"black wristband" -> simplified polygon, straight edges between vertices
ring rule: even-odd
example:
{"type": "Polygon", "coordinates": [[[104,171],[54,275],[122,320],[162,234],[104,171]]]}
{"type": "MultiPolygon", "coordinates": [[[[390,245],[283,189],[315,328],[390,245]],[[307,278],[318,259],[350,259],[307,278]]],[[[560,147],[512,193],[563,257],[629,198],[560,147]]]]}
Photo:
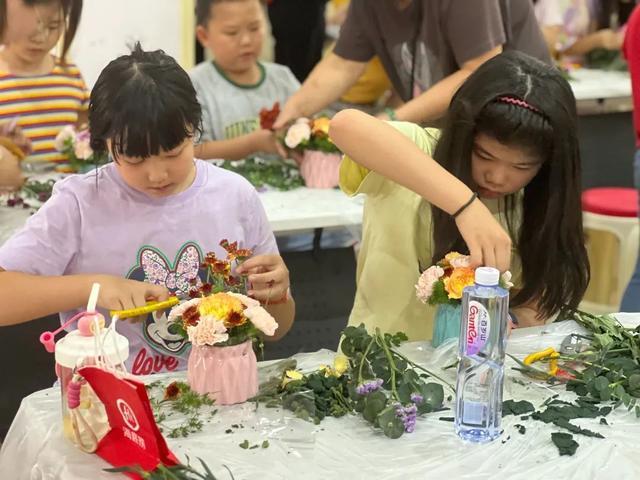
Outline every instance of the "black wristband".
{"type": "Polygon", "coordinates": [[[461,207],[454,213],[453,212],[452,216],[454,219],[456,218],[478,198],[478,193],[474,192],[469,200],[461,207]]]}

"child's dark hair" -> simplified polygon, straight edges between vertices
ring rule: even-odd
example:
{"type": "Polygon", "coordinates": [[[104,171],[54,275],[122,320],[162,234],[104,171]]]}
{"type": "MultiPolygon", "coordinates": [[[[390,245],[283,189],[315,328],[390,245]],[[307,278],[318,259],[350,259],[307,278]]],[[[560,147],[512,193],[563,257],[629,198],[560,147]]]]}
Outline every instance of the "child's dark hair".
{"type": "Polygon", "coordinates": [[[111,140],[111,150],[115,161],[121,155],[146,158],[174,148],[182,143],[186,138],[201,132],[201,108],[189,77],[173,58],[160,50],[147,52],[142,50],[140,44],[136,43],[130,55],[124,55],[110,62],[101,73],[91,93],[89,111],[89,126],[91,133],[91,147],[97,152],[105,152],[107,148],[106,141],[111,140]]]}
{"type": "MultiPolygon", "coordinates": [[[[211,17],[211,8],[214,4],[233,1],[247,1],[245,0],[196,0],[195,12],[196,20],[197,25],[206,26],[211,17]]],[[[258,0],[262,3],[263,3],[263,0],[258,0]]]]}
{"type": "MultiPolygon", "coordinates": [[[[582,224],[580,159],[577,135],[577,117],[575,99],[568,83],[557,69],[524,54],[516,52],[505,52],[488,61],[469,77],[452,99],[443,130],[434,154],[437,161],[472,189],[477,188],[472,178],[471,160],[476,134],[485,134],[506,145],[522,149],[543,160],[540,170],[524,189],[521,226],[516,232],[513,217],[516,195],[507,198],[506,219],[522,262],[522,288],[512,299],[511,306],[526,305],[531,301],[543,317],[550,317],[565,305],[577,307],[583,296],[589,282],[589,267],[582,224]],[[499,101],[504,97],[526,101],[527,109],[517,102],[499,101]]],[[[453,250],[467,250],[453,219],[440,209],[432,207],[434,227],[434,262],[453,250]]]]}
{"type": "MultiPolygon", "coordinates": [[[[62,48],[60,58],[63,64],[67,53],[76,34],[82,11],[83,0],[22,0],[24,4],[31,7],[40,4],[49,4],[53,2],[59,2],[63,11],[64,25],[62,48]]],[[[0,0],[0,39],[3,38],[7,25],[7,0],[0,0]]]]}

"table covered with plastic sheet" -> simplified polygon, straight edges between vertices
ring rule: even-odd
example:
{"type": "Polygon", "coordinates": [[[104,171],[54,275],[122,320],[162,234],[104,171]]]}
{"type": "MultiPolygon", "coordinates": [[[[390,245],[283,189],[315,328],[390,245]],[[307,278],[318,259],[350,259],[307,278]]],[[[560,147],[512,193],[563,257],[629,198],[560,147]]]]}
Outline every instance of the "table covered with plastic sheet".
{"type": "MultiPolygon", "coordinates": [[[[576,419],[575,424],[603,434],[604,439],[574,435],[580,445],[574,456],[560,456],[551,439],[551,433],[562,430],[555,426],[511,416],[503,418],[503,435],[491,444],[477,445],[463,442],[454,434],[453,423],[439,419],[453,416],[453,398],[444,404],[450,410],[432,413],[418,419],[415,432],[392,441],[373,429],[360,417],[328,418],[318,425],[295,418],[286,410],[258,407],[253,403],[222,407],[202,431],[183,439],[168,439],[169,446],[182,460],[203,458],[219,480],[231,478],[224,466],[229,468],[237,480],[246,479],[407,479],[430,478],[489,480],[501,479],[526,480],[547,478],[578,479],[640,479],[640,419],[622,407],[607,416],[608,426],[595,419],[576,419]],[[243,449],[239,446],[245,439],[252,445],[268,440],[269,448],[243,449]],[[527,432],[520,434],[515,424],[524,424],[527,432]]],[[[120,475],[103,472],[109,466],[96,455],[84,454],[62,438],[59,389],[53,388],[32,394],[24,399],[0,453],[0,480],[60,479],[67,480],[100,480],[126,478],[120,475]]],[[[552,346],[557,349],[567,334],[582,331],[576,323],[567,321],[546,326],[513,331],[508,343],[508,352],[522,359],[527,354],[552,346]]],[[[572,400],[576,397],[563,387],[534,382],[511,368],[517,365],[508,357],[504,393],[505,399],[530,400],[537,408],[552,395],[559,394],[559,399],[572,400]]],[[[453,341],[435,350],[427,343],[408,343],[401,348],[409,357],[453,382],[456,369],[438,370],[454,361],[457,347],[453,341]]],[[[313,353],[297,355],[298,367],[305,371],[333,361],[334,352],[324,350],[313,353]]],[[[625,325],[640,324],[640,314],[617,314],[625,325]]],[[[265,378],[275,367],[265,363],[260,366],[261,377],[265,378]]]]}

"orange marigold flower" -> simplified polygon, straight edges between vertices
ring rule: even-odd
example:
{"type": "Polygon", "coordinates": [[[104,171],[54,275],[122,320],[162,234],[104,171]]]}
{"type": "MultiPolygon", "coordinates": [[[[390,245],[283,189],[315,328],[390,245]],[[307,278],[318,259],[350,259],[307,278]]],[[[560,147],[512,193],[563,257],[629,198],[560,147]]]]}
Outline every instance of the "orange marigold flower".
{"type": "Polygon", "coordinates": [[[227,276],[231,272],[231,267],[229,262],[224,260],[218,260],[214,263],[209,265],[211,272],[215,274],[219,274],[227,276]]]}
{"type": "Polygon", "coordinates": [[[319,135],[328,137],[330,120],[328,117],[320,117],[312,121],[312,131],[313,135],[319,135]]]}
{"type": "Polygon", "coordinates": [[[234,254],[237,250],[238,246],[238,242],[236,241],[235,241],[231,243],[226,239],[222,239],[224,240],[221,240],[220,245],[228,254],[234,254]]]}
{"type": "Polygon", "coordinates": [[[236,252],[236,257],[240,260],[244,260],[252,256],[254,252],[250,249],[238,249],[236,252]]]}
{"type": "Polygon", "coordinates": [[[242,325],[246,323],[247,319],[242,313],[235,311],[231,311],[224,320],[224,324],[227,329],[235,327],[242,325]]]}
{"type": "Polygon", "coordinates": [[[189,326],[196,326],[200,319],[200,314],[196,305],[193,305],[184,311],[182,315],[183,326],[185,329],[189,326]]]}
{"type": "Polygon", "coordinates": [[[450,299],[460,299],[464,288],[474,284],[474,277],[475,273],[473,268],[465,267],[454,269],[450,277],[444,279],[444,285],[450,299]]]}
{"type": "Polygon", "coordinates": [[[177,399],[181,392],[179,387],[178,382],[174,381],[166,387],[163,400],[173,400],[177,399]]]}
{"type": "Polygon", "coordinates": [[[206,267],[215,263],[219,261],[215,254],[216,253],[210,252],[206,254],[204,262],[202,265],[203,268],[207,268],[206,267]]]}

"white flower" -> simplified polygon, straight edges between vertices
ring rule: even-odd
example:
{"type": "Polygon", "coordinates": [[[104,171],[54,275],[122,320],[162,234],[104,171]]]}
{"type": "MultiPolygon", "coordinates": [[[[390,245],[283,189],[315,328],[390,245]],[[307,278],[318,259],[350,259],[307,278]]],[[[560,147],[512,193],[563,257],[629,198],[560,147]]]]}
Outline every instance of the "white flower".
{"type": "Polygon", "coordinates": [[[435,265],[430,267],[422,273],[415,288],[417,297],[422,303],[427,303],[433,292],[434,284],[444,275],[444,271],[440,266],[435,265]]]}
{"type": "Polygon", "coordinates": [[[178,305],[172,308],[167,318],[168,323],[177,322],[177,317],[181,317],[186,310],[192,306],[198,306],[202,299],[203,298],[194,298],[178,305]]]}
{"type": "Polygon", "coordinates": [[[74,139],[76,134],[75,130],[73,126],[68,125],[61,130],[56,137],[54,144],[56,150],[62,152],[65,150],[67,141],[74,139]]]}
{"type": "Polygon", "coordinates": [[[512,275],[510,271],[505,271],[501,276],[501,280],[500,282],[504,289],[510,289],[515,285],[511,282],[512,276],[512,275]]]}
{"type": "Polygon", "coordinates": [[[263,308],[259,306],[252,306],[254,307],[249,307],[244,311],[244,315],[251,321],[256,328],[268,336],[273,336],[278,326],[278,325],[274,318],[263,308]]]}
{"type": "Polygon", "coordinates": [[[189,340],[193,345],[200,346],[208,345],[210,346],[227,341],[229,337],[228,333],[223,321],[219,320],[214,315],[206,315],[201,317],[197,325],[187,327],[187,332],[189,340]]]}
{"type": "Polygon", "coordinates": [[[301,122],[293,124],[288,130],[285,139],[285,143],[287,147],[293,149],[299,146],[301,142],[309,140],[311,135],[311,129],[308,122],[303,123],[301,122]]]}
{"type": "Polygon", "coordinates": [[[74,148],[74,152],[76,157],[81,160],[88,160],[93,155],[93,151],[90,146],[90,143],[88,139],[83,139],[77,141],[74,148]]]}
{"type": "Polygon", "coordinates": [[[226,292],[227,295],[234,297],[240,300],[244,306],[248,308],[251,307],[258,307],[260,306],[260,302],[254,299],[242,294],[231,292],[226,292]]]}

